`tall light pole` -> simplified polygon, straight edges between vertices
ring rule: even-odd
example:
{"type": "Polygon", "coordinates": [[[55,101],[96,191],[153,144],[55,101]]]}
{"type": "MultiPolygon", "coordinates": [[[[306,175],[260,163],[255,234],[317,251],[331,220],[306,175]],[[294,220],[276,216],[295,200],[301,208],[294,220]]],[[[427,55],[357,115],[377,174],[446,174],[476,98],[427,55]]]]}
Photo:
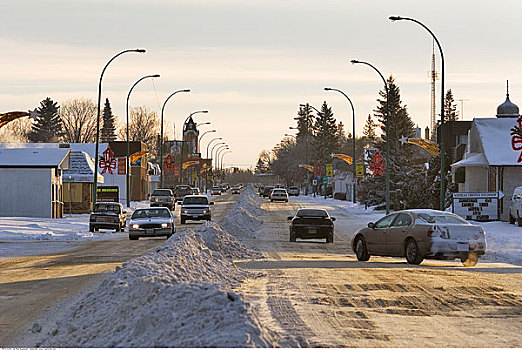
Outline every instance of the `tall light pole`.
{"type": "MultiPolygon", "coordinates": [[[[212,142],[218,140],[222,140],[222,137],[218,137],[211,140],[207,145],[207,151],[206,158],[208,161],[209,157],[209,147],[212,142]]],[[[207,191],[208,187],[208,170],[206,173],[206,187],[205,192],[207,191]]],[[[212,149],[210,154],[212,158],[213,151],[216,146],[220,144],[221,143],[216,143],[212,148],[212,149]]],[[[212,160],[211,158],[210,168],[212,171],[212,160]]],[[[224,144],[224,142],[220,142],[223,144],[224,144]]]]}
{"type": "Polygon", "coordinates": [[[127,146],[126,165],[127,169],[126,174],[126,203],[128,209],[130,206],[130,173],[131,169],[130,160],[130,151],[129,128],[129,101],[131,93],[136,85],[143,80],[149,78],[156,78],[161,76],[158,73],[153,75],[148,75],[141,78],[134,83],[128,93],[126,103],[126,136],[127,140],[126,145],[127,146]]]}
{"type": "Polygon", "coordinates": [[[231,150],[227,150],[227,151],[221,154],[221,163],[220,161],[221,166],[221,170],[223,170],[223,159],[225,155],[232,152],[231,150]]]}
{"type": "Polygon", "coordinates": [[[386,197],[386,214],[389,214],[390,210],[390,164],[389,154],[390,150],[390,145],[389,122],[392,111],[393,112],[390,108],[390,101],[389,90],[388,85],[386,80],[379,70],[369,63],[361,61],[355,60],[351,60],[352,65],[357,63],[364,64],[369,66],[377,72],[383,81],[386,90],[387,106],[387,121],[385,126],[386,136],[386,159],[385,163],[386,167],[385,169],[386,197]]]}
{"type": "Polygon", "coordinates": [[[93,183],[93,207],[96,202],[97,194],[97,181],[98,169],[99,147],[100,121],[101,98],[102,86],[102,81],[104,73],[107,68],[112,61],[121,55],[125,53],[133,52],[140,53],[144,53],[147,51],[144,49],[128,49],[120,52],[114,56],[107,62],[102,71],[100,76],[98,88],[97,109],[97,119],[95,149],[95,157],[94,161],[95,165],[93,183]]]}
{"type": "Polygon", "coordinates": [[[160,167],[161,171],[160,176],[160,188],[163,188],[163,148],[164,140],[163,142],[164,134],[164,129],[163,131],[164,123],[164,110],[168,100],[176,94],[182,92],[190,92],[190,89],[184,89],[182,90],[178,90],[169,95],[165,101],[164,101],[161,112],[161,124],[160,145],[160,167]]]}
{"type": "Polygon", "coordinates": [[[191,113],[190,114],[185,120],[183,125],[187,123],[190,118],[194,115],[200,113],[208,113],[208,110],[199,110],[191,113]]]}
{"type": "Polygon", "coordinates": [[[335,91],[341,93],[349,102],[351,106],[352,111],[353,127],[353,136],[352,134],[353,142],[353,156],[352,160],[353,172],[353,203],[357,202],[356,201],[356,146],[355,131],[355,112],[353,104],[350,98],[342,91],[338,89],[327,87],[323,89],[326,91],[335,91]]]}
{"type": "MultiPolygon", "coordinates": [[[[219,137],[215,138],[209,141],[208,145],[207,143],[206,159],[209,159],[208,155],[209,151],[209,147],[212,142],[218,140],[222,140],[222,137],[219,137]]],[[[212,156],[212,151],[211,154],[212,156]]]]}
{"type": "Polygon", "coordinates": [[[210,130],[203,133],[199,138],[198,144],[201,144],[201,140],[206,134],[216,132],[216,130],[214,129],[212,130],[210,130]]]}
{"type": "Polygon", "coordinates": [[[441,107],[440,136],[440,179],[441,183],[440,188],[440,210],[445,211],[445,161],[444,157],[445,153],[445,149],[444,136],[445,136],[444,125],[445,120],[444,115],[444,101],[445,93],[444,89],[445,73],[445,69],[444,56],[442,48],[439,41],[432,31],[425,25],[419,21],[415,19],[406,17],[394,16],[390,16],[389,18],[392,22],[402,20],[411,21],[419,25],[429,32],[432,37],[436,42],[440,52],[441,60],[441,107]]]}
{"type": "Polygon", "coordinates": [[[216,150],[216,168],[219,169],[221,168],[222,164],[219,162],[220,158],[219,158],[221,154],[222,151],[229,150],[229,146],[227,145],[223,145],[226,147],[221,147],[216,150]]]}

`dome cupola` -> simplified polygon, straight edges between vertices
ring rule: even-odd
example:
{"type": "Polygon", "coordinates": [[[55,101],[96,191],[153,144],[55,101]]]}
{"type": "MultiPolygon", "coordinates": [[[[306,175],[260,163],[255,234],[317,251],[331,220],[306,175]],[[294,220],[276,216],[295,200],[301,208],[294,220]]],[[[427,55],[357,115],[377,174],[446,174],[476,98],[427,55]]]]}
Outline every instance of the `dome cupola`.
{"type": "Polygon", "coordinates": [[[518,106],[510,101],[509,96],[509,85],[507,85],[506,101],[497,107],[497,112],[496,116],[499,118],[508,118],[517,117],[517,119],[520,115],[518,106]]]}

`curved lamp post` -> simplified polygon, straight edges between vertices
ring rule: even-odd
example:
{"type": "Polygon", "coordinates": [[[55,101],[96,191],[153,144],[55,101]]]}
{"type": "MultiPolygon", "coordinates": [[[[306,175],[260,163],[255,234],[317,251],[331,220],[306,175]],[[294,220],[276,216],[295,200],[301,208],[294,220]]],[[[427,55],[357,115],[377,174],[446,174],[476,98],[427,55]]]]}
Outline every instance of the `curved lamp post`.
{"type": "Polygon", "coordinates": [[[178,90],[169,95],[165,101],[164,101],[161,112],[161,124],[160,145],[160,170],[161,168],[160,177],[160,188],[163,188],[163,139],[164,131],[163,129],[164,111],[167,101],[176,94],[182,92],[190,92],[190,89],[184,89],[182,90],[178,90]]]}
{"type": "Polygon", "coordinates": [[[444,98],[445,94],[444,87],[445,71],[444,56],[442,48],[439,41],[432,31],[425,25],[419,21],[415,19],[406,17],[394,16],[390,16],[389,18],[392,22],[402,20],[411,21],[419,25],[429,32],[432,37],[436,42],[440,52],[441,60],[441,107],[440,136],[440,179],[441,183],[440,188],[440,210],[445,211],[445,161],[444,156],[445,152],[444,135],[445,137],[444,126],[445,119],[444,116],[444,98]]]}
{"type": "Polygon", "coordinates": [[[356,149],[355,128],[355,112],[353,104],[350,98],[342,91],[338,89],[326,87],[323,89],[326,91],[334,91],[338,92],[344,96],[349,102],[351,106],[352,111],[353,127],[353,156],[352,160],[353,170],[353,203],[357,202],[356,201],[356,162],[355,164],[356,158],[356,149]]]}
{"type": "Polygon", "coordinates": [[[386,159],[385,163],[386,165],[385,171],[386,195],[386,214],[389,214],[390,210],[390,172],[389,167],[390,169],[389,153],[390,149],[389,142],[390,142],[389,137],[389,123],[391,111],[389,102],[390,100],[388,85],[386,80],[379,70],[369,63],[367,62],[355,60],[351,60],[352,65],[357,63],[364,64],[369,66],[377,72],[383,81],[386,90],[387,106],[387,114],[388,112],[387,121],[385,126],[386,134],[386,159]]]}
{"type": "Polygon", "coordinates": [[[136,85],[143,80],[149,78],[156,78],[161,76],[158,73],[153,75],[148,75],[141,78],[134,83],[128,93],[126,103],[126,136],[127,140],[126,144],[127,148],[126,163],[127,168],[126,175],[126,203],[128,209],[130,206],[130,173],[131,169],[130,162],[130,152],[129,129],[129,101],[131,93],[136,85]]]}
{"type": "Polygon", "coordinates": [[[221,154],[221,170],[223,170],[223,159],[225,155],[232,152],[231,150],[227,150],[227,151],[221,154]]]}
{"type": "Polygon", "coordinates": [[[219,168],[219,161],[218,154],[223,148],[227,148],[228,146],[227,144],[223,143],[223,144],[219,146],[216,148],[214,160],[215,160],[215,167],[217,171],[219,168]]]}
{"type": "MultiPolygon", "coordinates": [[[[208,158],[209,148],[210,144],[214,141],[218,140],[222,140],[222,137],[217,137],[219,138],[215,138],[209,141],[209,143],[207,145],[206,159],[210,159],[208,158]]],[[[212,152],[211,153],[212,155],[212,152]]]]}
{"type": "Polygon", "coordinates": [[[216,169],[220,169],[222,164],[219,162],[221,153],[222,152],[226,150],[229,150],[229,146],[227,145],[223,145],[227,147],[221,147],[217,149],[216,154],[216,169]]]}
{"type": "Polygon", "coordinates": [[[187,123],[190,118],[195,114],[202,113],[208,113],[208,110],[199,110],[191,113],[190,114],[185,120],[183,125],[187,123]]]}
{"type": "Polygon", "coordinates": [[[201,144],[201,140],[206,134],[216,132],[216,130],[214,129],[212,130],[210,130],[203,133],[199,138],[198,144],[201,144]]]}
{"type": "Polygon", "coordinates": [[[197,127],[205,125],[208,125],[212,123],[210,122],[204,122],[200,123],[196,123],[196,125],[197,127]]]}
{"type": "MultiPolygon", "coordinates": [[[[321,114],[321,113],[318,109],[313,106],[309,104],[307,105],[316,111],[316,113],[321,114]]],[[[302,107],[306,107],[306,104],[301,104],[298,106],[302,107]]]]}
{"type": "Polygon", "coordinates": [[[100,76],[98,88],[97,109],[96,139],[95,146],[95,157],[94,161],[95,165],[94,173],[93,186],[93,207],[96,202],[97,194],[97,179],[98,169],[99,147],[100,121],[101,96],[102,88],[102,81],[104,73],[107,68],[112,61],[121,55],[125,53],[133,52],[140,53],[144,53],[147,51],[144,49],[128,49],[120,52],[114,56],[107,62],[102,71],[100,76]]]}

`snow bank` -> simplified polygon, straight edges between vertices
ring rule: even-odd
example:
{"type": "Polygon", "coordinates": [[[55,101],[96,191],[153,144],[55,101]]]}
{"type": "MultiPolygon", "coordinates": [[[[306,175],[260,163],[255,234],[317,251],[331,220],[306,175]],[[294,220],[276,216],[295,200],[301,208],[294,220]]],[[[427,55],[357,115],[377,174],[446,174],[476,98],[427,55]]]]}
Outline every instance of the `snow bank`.
{"type": "Polygon", "coordinates": [[[231,207],[227,215],[217,222],[225,231],[239,239],[256,239],[255,235],[263,223],[259,218],[262,212],[261,205],[261,199],[257,196],[253,187],[248,185],[241,193],[237,201],[231,207]]]}
{"type": "MultiPolygon", "coordinates": [[[[107,278],[92,292],[83,297],[67,316],[63,318],[39,346],[50,347],[237,347],[271,347],[278,346],[275,333],[263,329],[252,312],[250,306],[230,289],[251,274],[237,267],[220,252],[205,246],[204,235],[210,243],[227,235],[216,226],[209,225],[206,230],[198,232],[188,229],[173,236],[155,251],[128,262],[107,278]],[[218,232],[211,241],[212,232],[218,232]]],[[[224,254],[231,253],[225,248],[224,254]]]]}
{"type": "Polygon", "coordinates": [[[472,222],[475,224],[481,225],[486,232],[486,237],[487,247],[486,252],[482,259],[500,262],[505,262],[517,265],[522,266],[522,227],[504,222],[494,221],[492,222],[472,222]]]}

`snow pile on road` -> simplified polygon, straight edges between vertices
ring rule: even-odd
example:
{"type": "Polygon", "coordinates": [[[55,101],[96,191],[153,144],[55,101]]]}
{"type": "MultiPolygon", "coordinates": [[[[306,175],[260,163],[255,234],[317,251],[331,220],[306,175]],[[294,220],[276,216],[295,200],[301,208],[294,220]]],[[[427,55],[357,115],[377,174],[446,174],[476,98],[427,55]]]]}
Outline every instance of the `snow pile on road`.
{"type": "Polygon", "coordinates": [[[258,259],[263,258],[263,254],[256,250],[250,248],[244,245],[233,236],[229,234],[218,224],[214,222],[206,222],[195,231],[201,234],[206,246],[213,250],[218,251],[225,257],[232,260],[234,259],[238,260],[245,259],[258,259]]]}
{"type": "Polygon", "coordinates": [[[125,233],[115,232],[112,230],[103,230],[97,233],[89,232],[89,214],[75,214],[67,215],[62,219],[21,217],[0,217],[0,240],[7,241],[65,241],[88,240],[103,240],[116,239],[126,235],[125,233]]]}
{"type": "Polygon", "coordinates": [[[237,201],[231,207],[227,215],[217,223],[226,231],[237,238],[242,239],[246,238],[255,239],[256,232],[258,231],[262,224],[262,220],[259,219],[262,211],[260,203],[260,199],[256,194],[254,188],[251,186],[247,186],[241,193],[237,201]]]}
{"type": "Polygon", "coordinates": [[[507,222],[494,221],[492,222],[472,222],[481,226],[482,226],[486,232],[487,249],[482,259],[500,262],[505,262],[517,265],[522,266],[522,228],[507,222]]]}
{"type": "MultiPolygon", "coordinates": [[[[106,279],[92,292],[83,297],[67,316],[62,319],[39,346],[50,347],[255,347],[279,347],[276,334],[261,327],[250,306],[230,289],[251,274],[237,267],[220,252],[210,249],[205,245],[203,236],[219,230],[213,226],[208,226],[205,234],[188,229],[173,236],[155,251],[128,262],[106,279]]],[[[284,346],[294,347],[299,345],[286,338],[284,346]]],[[[223,248],[216,245],[217,250],[223,248]]]]}

